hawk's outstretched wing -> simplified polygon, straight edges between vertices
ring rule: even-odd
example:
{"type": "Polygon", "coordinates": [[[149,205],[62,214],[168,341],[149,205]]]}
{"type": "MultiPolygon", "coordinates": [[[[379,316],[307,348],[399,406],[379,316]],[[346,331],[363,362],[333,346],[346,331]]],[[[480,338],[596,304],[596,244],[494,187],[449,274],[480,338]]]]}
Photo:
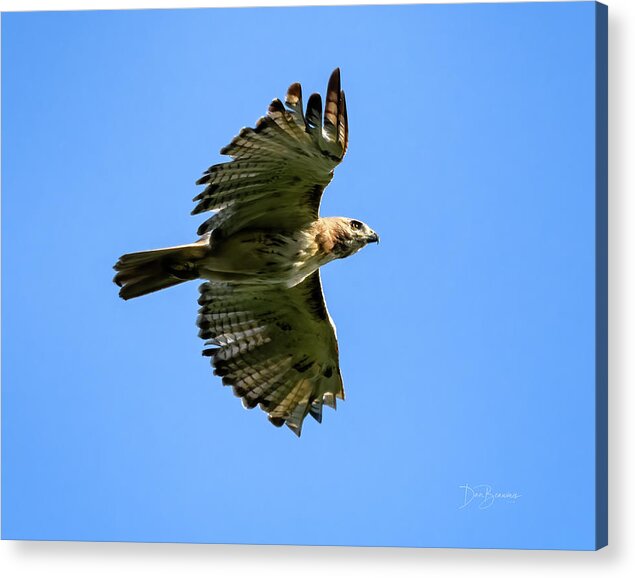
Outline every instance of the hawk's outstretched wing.
{"type": "Polygon", "coordinates": [[[200,286],[199,334],[210,347],[202,353],[211,357],[216,374],[222,377],[224,384],[233,386],[234,393],[241,398],[245,407],[252,408],[258,405],[269,414],[269,419],[276,427],[285,424],[299,437],[304,419],[309,412],[320,423],[323,403],[336,408],[336,398],[345,399],[339,366],[337,341],[334,328],[323,298],[319,270],[299,284],[291,288],[276,286],[271,288],[212,283],[205,283],[200,286]]]}
{"type": "Polygon", "coordinates": [[[305,115],[303,109],[301,86],[298,82],[290,85],[286,98],[286,108],[278,98],[270,104],[267,115],[258,121],[255,128],[244,128],[220,153],[231,156],[235,160],[211,166],[196,183],[207,185],[204,191],[193,199],[198,202],[192,214],[213,210],[218,212],[199,227],[199,236],[215,229],[215,235],[228,235],[246,227],[259,228],[294,229],[318,218],[319,208],[322,192],[332,178],[334,167],[340,163],[346,151],[348,140],[348,127],[345,96],[340,87],[340,72],[337,68],[331,75],[328,85],[323,120],[321,96],[316,93],[309,98],[305,115]]]}

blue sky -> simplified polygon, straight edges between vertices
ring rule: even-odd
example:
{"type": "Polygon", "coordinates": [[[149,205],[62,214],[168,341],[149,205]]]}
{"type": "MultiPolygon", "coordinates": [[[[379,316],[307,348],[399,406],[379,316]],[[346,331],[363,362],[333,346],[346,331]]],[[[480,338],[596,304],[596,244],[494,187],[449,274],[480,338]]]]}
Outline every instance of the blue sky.
{"type": "Polygon", "coordinates": [[[594,4],[585,3],[3,14],[2,22],[3,538],[415,546],[569,548],[593,548],[594,340],[594,4]],[[321,426],[307,418],[301,439],[270,426],[260,410],[246,411],[212,372],[195,329],[197,284],[192,283],[127,303],[118,298],[111,267],[121,253],[192,241],[201,218],[189,216],[198,177],[242,126],[252,125],[293,80],[302,82],[305,93],[324,91],[330,70],[339,65],[350,111],[350,150],[323,199],[322,214],[359,217],[380,233],[383,242],[322,270],[327,303],[338,329],[347,401],[326,412],[321,426]],[[521,494],[481,509],[477,500],[463,508],[465,484],[521,494]]]}

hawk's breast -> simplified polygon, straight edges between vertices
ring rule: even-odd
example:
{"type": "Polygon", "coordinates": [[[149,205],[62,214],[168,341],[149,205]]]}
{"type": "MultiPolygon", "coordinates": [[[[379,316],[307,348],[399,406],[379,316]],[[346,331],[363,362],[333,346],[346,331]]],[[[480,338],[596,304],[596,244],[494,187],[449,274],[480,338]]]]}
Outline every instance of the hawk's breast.
{"type": "Polygon", "coordinates": [[[199,264],[201,277],[214,281],[238,282],[248,284],[283,284],[289,287],[294,286],[332,258],[324,254],[310,229],[305,229],[287,233],[257,230],[240,232],[227,239],[213,240],[209,255],[199,264]]]}

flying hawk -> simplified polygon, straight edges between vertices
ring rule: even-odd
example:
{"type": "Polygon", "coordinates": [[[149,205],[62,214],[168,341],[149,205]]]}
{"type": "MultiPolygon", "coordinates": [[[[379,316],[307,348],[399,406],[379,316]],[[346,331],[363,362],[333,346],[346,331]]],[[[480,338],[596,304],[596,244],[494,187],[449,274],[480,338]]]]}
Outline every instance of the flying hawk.
{"type": "Polygon", "coordinates": [[[311,94],[304,114],[300,83],[290,85],[284,103],[273,99],[266,116],[259,119],[255,128],[245,128],[220,152],[233,160],[211,166],[196,183],[206,187],[195,199],[193,214],[215,211],[198,229],[199,240],[191,244],[123,255],[116,264],[114,282],[121,287],[119,295],[126,300],[195,279],[207,280],[200,287],[198,326],[206,347],[202,354],[211,358],[215,373],[230,387],[248,409],[260,405],[275,426],[286,425],[300,437],[303,420],[309,414],[321,423],[323,404],[336,408],[336,398],[344,399],[335,327],[326,308],[318,268],[333,260],[348,257],[372,242],[379,242],[378,234],[358,219],[318,216],[322,194],[347,151],[348,127],[345,96],[340,87],[340,72],[337,68],[329,78],[323,120],[321,95],[311,94]]]}

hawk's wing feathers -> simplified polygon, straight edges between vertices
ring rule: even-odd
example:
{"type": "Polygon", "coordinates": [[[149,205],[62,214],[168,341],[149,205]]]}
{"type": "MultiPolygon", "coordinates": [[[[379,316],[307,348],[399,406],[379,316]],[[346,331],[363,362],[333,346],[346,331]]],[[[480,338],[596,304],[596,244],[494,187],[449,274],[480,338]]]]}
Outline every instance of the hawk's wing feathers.
{"type": "Polygon", "coordinates": [[[334,328],[323,299],[319,271],[316,271],[299,284],[291,288],[252,286],[211,283],[201,284],[200,291],[198,324],[201,336],[209,347],[203,353],[211,358],[216,374],[222,377],[224,384],[232,386],[235,394],[241,398],[245,407],[252,408],[258,405],[268,413],[270,421],[277,426],[285,424],[299,437],[304,419],[309,413],[321,423],[323,402],[335,409],[335,397],[345,398],[339,366],[337,341],[334,328]]]}
{"type": "Polygon", "coordinates": [[[200,226],[197,232],[201,235],[217,228],[217,234],[228,235],[248,226],[265,228],[269,226],[295,228],[317,219],[322,192],[332,178],[332,171],[343,159],[348,143],[348,125],[344,92],[340,89],[340,72],[337,68],[330,76],[322,121],[322,102],[319,94],[314,94],[309,98],[305,115],[303,109],[301,85],[296,82],[289,87],[284,105],[278,98],[271,102],[266,116],[259,119],[254,128],[245,128],[220,152],[232,157],[233,161],[218,164],[209,168],[196,183],[206,185],[206,189],[193,200],[197,203],[192,214],[210,211],[218,212],[200,226]]]}

